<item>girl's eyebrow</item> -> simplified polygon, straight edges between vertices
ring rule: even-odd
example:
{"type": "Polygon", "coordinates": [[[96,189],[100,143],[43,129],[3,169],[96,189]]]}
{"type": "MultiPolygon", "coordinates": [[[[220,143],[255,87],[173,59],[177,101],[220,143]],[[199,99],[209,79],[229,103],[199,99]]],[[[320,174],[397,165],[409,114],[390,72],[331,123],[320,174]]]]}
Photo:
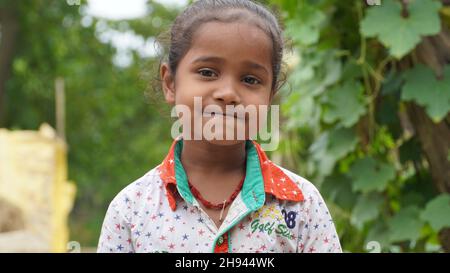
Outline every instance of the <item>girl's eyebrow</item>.
{"type": "MultiPolygon", "coordinates": [[[[215,56],[200,56],[192,61],[192,65],[193,64],[204,62],[212,62],[221,63],[221,64],[225,62],[225,59],[215,56]]],[[[269,73],[265,66],[262,65],[251,61],[244,61],[243,64],[244,66],[255,69],[265,71],[268,75],[269,73]]]]}
{"type": "Polygon", "coordinates": [[[201,56],[197,58],[191,63],[193,64],[201,62],[215,62],[222,63],[226,61],[222,58],[213,56],[201,56]]]}

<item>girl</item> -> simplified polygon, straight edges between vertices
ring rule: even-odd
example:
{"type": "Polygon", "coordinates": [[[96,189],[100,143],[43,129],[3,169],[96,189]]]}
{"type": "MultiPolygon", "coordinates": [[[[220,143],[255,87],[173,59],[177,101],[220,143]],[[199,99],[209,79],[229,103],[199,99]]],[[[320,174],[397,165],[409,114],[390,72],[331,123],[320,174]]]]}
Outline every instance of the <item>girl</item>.
{"type": "MultiPolygon", "coordinates": [[[[261,5],[248,0],[197,0],[177,17],[172,27],[168,60],[160,65],[160,75],[166,103],[178,106],[183,105],[193,112],[201,112],[200,118],[190,118],[194,121],[223,121],[224,125],[236,129],[240,122],[246,128],[245,139],[206,139],[200,129],[202,138],[177,137],[163,162],[120,192],[109,206],[103,225],[98,247],[98,252],[341,252],[339,240],[329,212],[321,196],[315,187],[305,179],[271,162],[258,144],[248,137],[249,119],[227,114],[223,111],[211,112],[204,111],[209,105],[224,110],[228,106],[268,106],[280,86],[279,76],[283,49],[282,32],[274,15],[261,5]],[[201,109],[195,109],[194,98],[201,98],[201,109]]],[[[194,137],[199,135],[199,131],[187,134],[194,137]]]]}

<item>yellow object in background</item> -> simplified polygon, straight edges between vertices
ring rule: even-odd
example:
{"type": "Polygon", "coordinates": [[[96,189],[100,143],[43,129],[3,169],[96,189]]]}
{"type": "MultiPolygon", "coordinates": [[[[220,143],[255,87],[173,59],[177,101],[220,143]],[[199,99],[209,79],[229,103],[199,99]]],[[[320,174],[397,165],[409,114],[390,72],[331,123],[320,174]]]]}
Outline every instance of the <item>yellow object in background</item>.
{"type": "Polygon", "coordinates": [[[56,137],[55,131],[48,124],[43,124],[38,131],[9,131],[5,129],[0,129],[0,202],[0,228],[0,252],[66,252],[69,235],[68,222],[68,217],[73,205],[76,189],[75,185],[67,180],[67,147],[64,141],[56,137]],[[16,217],[20,218],[17,222],[23,223],[22,227],[15,229],[9,225],[9,230],[2,231],[2,224],[9,221],[16,217]],[[20,213],[7,213],[10,211],[20,211],[20,213]],[[8,209],[8,204],[15,208],[8,209]]]}

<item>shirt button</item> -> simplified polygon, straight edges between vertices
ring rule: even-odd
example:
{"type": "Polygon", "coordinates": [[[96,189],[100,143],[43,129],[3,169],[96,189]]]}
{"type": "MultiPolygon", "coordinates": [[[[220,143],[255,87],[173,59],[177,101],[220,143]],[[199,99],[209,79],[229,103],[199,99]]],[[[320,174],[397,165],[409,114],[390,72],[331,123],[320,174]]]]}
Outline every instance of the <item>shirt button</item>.
{"type": "Polygon", "coordinates": [[[224,236],[220,236],[218,239],[217,244],[218,246],[222,245],[224,240],[223,237],[224,236]]]}

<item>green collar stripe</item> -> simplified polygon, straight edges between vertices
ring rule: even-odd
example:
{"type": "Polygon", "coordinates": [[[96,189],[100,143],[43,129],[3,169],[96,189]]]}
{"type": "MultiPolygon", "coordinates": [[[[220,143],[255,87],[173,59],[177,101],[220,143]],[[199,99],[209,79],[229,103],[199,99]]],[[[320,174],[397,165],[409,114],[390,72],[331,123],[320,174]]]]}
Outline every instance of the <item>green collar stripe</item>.
{"type": "Polygon", "coordinates": [[[191,192],[189,187],[186,173],[181,163],[181,153],[183,145],[183,141],[179,140],[176,144],[174,152],[175,168],[175,173],[176,183],[178,191],[183,198],[189,203],[192,204],[193,202],[193,198],[194,198],[191,192]]]}
{"type": "Polygon", "coordinates": [[[258,209],[264,205],[265,201],[264,181],[263,178],[260,164],[257,152],[252,142],[248,140],[246,143],[247,159],[246,172],[246,176],[244,184],[241,192],[243,201],[248,208],[253,211],[258,209]]]}

